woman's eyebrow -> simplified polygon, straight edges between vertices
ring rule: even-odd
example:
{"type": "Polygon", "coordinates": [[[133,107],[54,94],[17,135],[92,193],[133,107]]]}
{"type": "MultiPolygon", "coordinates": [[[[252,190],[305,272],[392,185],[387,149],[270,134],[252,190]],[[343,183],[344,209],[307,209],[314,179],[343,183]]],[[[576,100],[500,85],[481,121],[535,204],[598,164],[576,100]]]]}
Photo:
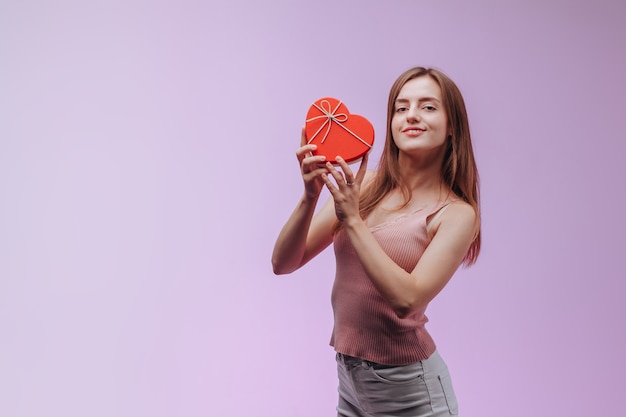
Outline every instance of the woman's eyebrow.
{"type": "MultiPolygon", "coordinates": [[[[441,103],[441,100],[435,97],[420,97],[418,100],[418,102],[428,102],[430,101],[434,102],[441,103]]],[[[395,102],[398,103],[403,103],[411,101],[407,98],[406,98],[398,97],[395,102]]]]}

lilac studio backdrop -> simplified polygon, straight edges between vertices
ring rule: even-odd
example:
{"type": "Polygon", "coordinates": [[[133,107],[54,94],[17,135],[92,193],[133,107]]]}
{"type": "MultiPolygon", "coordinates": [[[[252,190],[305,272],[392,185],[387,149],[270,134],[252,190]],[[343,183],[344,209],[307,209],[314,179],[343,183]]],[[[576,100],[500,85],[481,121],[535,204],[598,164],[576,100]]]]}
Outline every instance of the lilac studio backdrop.
{"type": "Polygon", "coordinates": [[[429,309],[429,327],[450,367],[463,417],[589,416],[619,415],[626,370],[624,324],[626,206],[624,187],[625,7],[621,1],[356,1],[66,1],[3,0],[0,9],[0,416],[14,417],[332,416],[336,400],[334,353],[328,345],[332,322],[329,298],[334,268],[331,250],[290,276],[274,277],[269,260],[275,237],[303,190],[294,153],[308,106],[317,98],[332,94],[372,121],[378,134],[370,165],[375,166],[384,140],[386,96],[395,76],[413,65],[440,67],[458,83],[466,99],[482,182],[484,247],[477,266],[459,272],[429,309]]]}

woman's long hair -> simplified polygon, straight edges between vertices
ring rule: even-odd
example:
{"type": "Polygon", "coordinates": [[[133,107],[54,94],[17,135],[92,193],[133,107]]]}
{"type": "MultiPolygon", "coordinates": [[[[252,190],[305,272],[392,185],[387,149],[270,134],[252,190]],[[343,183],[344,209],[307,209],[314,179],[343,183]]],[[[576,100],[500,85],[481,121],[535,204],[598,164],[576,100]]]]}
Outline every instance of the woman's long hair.
{"type": "Polygon", "coordinates": [[[395,102],[400,91],[407,82],[420,76],[428,76],[437,82],[442,92],[443,106],[446,112],[451,133],[448,138],[441,173],[443,182],[458,196],[473,207],[477,216],[476,235],[462,263],[468,267],[476,262],[481,246],[480,219],[479,184],[478,172],[474,157],[467,114],[464,100],[460,91],[454,82],[446,75],[437,69],[420,67],[416,67],[408,70],[399,76],[392,86],[389,94],[386,138],[383,151],[377,171],[371,182],[365,187],[360,198],[360,214],[363,219],[367,218],[384,196],[396,187],[400,187],[407,205],[412,195],[410,189],[401,176],[398,161],[399,150],[393,139],[391,128],[391,123],[395,109],[395,102]]]}

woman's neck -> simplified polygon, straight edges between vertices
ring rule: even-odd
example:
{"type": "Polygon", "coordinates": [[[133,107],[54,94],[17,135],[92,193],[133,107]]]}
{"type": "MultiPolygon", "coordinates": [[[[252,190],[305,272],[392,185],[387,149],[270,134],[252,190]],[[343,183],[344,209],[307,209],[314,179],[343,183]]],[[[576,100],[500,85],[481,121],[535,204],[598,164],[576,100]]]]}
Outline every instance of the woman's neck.
{"type": "Polygon", "coordinates": [[[400,173],[409,189],[422,193],[432,191],[438,192],[447,187],[443,184],[441,172],[442,162],[443,157],[425,158],[417,159],[409,157],[401,153],[398,160],[400,168],[400,173]]]}

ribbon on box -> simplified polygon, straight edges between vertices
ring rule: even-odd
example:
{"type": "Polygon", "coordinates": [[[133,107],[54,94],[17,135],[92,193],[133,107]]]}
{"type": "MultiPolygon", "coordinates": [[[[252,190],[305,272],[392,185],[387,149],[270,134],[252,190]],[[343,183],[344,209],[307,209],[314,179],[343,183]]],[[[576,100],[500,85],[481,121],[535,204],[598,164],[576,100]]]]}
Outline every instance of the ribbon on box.
{"type": "Polygon", "coordinates": [[[312,104],[307,114],[305,129],[308,140],[307,143],[315,143],[318,147],[315,153],[319,155],[325,155],[333,162],[336,156],[342,157],[347,163],[360,159],[372,148],[374,140],[374,128],[368,120],[360,115],[350,114],[346,105],[340,100],[326,96],[312,104]],[[327,141],[330,136],[333,140],[327,141]],[[339,130],[332,128],[338,126],[339,130]]]}

